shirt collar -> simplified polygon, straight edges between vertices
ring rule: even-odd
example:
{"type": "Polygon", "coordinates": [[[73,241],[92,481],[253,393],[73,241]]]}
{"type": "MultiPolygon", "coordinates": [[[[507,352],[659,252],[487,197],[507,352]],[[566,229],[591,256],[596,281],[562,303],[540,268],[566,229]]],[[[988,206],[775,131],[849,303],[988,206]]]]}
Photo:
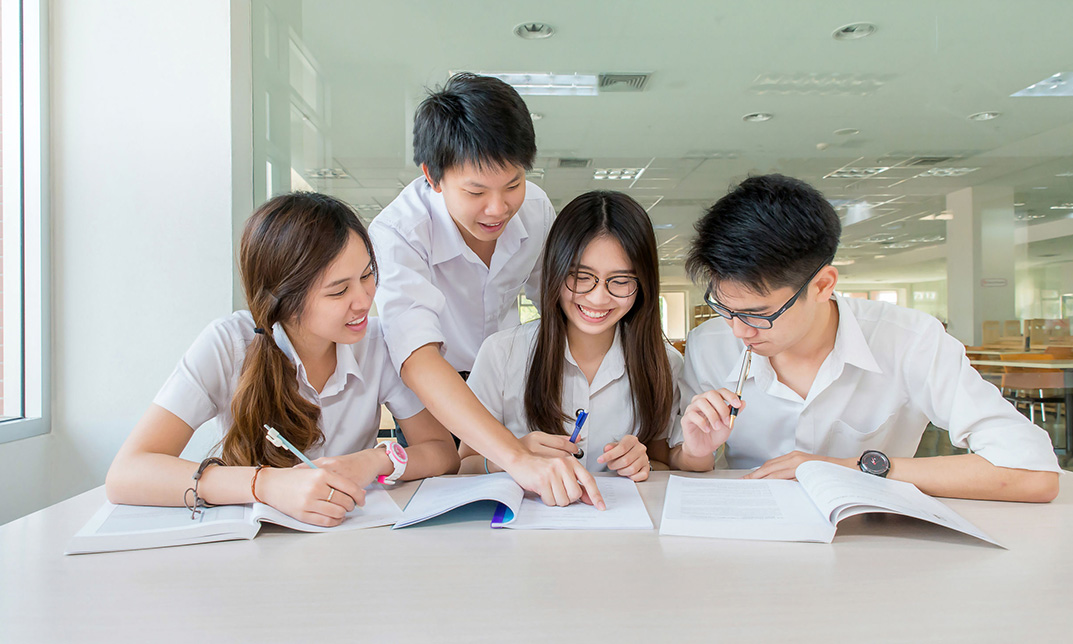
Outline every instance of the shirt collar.
{"type": "Polygon", "coordinates": [[[866,371],[883,373],[870,348],[858,321],[854,315],[845,299],[836,295],[834,298],[838,306],[839,320],[834,347],[831,353],[845,364],[850,364],[866,371]]]}
{"type": "MultiPolygon", "coordinates": [[[[364,353],[366,343],[364,337],[358,344],[357,352],[349,345],[336,343],[336,355],[337,363],[334,373],[329,378],[319,395],[323,397],[334,395],[343,389],[351,376],[363,382],[363,378],[356,353],[364,353]]],[[[309,381],[304,365],[299,357],[282,324],[278,322],[273,325],[273,337],[276,344],[283,353],[295,366],[299,383],[307,387],[311,391],[315,391],[309,381]]]]}

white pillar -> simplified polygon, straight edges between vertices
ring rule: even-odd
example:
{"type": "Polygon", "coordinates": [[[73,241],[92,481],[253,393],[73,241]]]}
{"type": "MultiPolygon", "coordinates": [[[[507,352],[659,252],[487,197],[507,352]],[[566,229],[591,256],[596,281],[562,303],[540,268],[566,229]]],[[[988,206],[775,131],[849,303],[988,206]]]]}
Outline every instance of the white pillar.
{"type": "Polygon", "coordinates": [[[949,332],[967,345],[978,345],[982,340],[982,325],[985,320],[1003,321],[1015,318],[1015,288],[1014,195],[1012,187],[972,187],[950,193],[947,197],[947,210],[954,216],[947,224],[947,263],[949,332]]]}

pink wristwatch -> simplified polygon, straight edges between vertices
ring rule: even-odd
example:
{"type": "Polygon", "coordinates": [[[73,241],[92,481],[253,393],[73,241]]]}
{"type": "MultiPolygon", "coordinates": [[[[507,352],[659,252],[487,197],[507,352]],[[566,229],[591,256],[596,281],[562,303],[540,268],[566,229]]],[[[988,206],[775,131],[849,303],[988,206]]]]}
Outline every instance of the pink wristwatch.
{"type": "Polygon", "coordinates": [[[380,475],[376,478],[378,483],[386,485],[392,485],[403,475],[408,461],[408,457],[405,450],[399,443],[392,441],[386,441],[377,445],[378,448],[384,448],[389,458],[393,465],[393,472],[389,475],[380,475]]]}

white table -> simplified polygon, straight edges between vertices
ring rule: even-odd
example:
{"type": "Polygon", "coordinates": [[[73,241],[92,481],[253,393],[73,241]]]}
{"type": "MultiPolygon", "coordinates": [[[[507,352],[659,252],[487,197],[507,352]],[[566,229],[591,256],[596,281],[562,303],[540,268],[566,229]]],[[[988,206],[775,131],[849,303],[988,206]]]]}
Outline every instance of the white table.
{"type": "MultiPolygon", "coordinates": [[[[1049,505],[948,500],[953,508],[1010,548],[1005,551],[935,526],[895,516],[853,517],[843,522],[833,544],[779,543],[660,537],[657,532],[530,532],[488,529],[487,521],[312,535],[266,527],[256,539],[152,550],[64,557],[63,546],[100,505],[104,491],[99,488],[0,528],[0,640],[22,642],[86,642],[299,641],[303,642],[490,641],[868,641],[1064,641],[1070,636],[1066,619],[1073,568],[1073,493],[1066,489],[1049,505]]],[[[654,522],[658,525],[667,472],[657,472],[640,488],[654,522]]],[[[403,503],[416,487],[411,482],[392,492],[403,503]]]]}

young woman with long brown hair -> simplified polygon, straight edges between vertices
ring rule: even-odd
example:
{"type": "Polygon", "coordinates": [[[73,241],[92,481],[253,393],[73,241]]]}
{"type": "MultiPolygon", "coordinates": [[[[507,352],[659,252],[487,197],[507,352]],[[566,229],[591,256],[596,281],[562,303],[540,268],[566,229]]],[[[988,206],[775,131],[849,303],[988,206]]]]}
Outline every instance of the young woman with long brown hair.
{"type": "Polygon", "coordinates": [[[212,505],[262,501],[300,520],[325,527],[341,523],[346,512],[364,503],[364,488],[375,480],[413,479],[456,471],[459,460],[450,435],[405,386],[390,364],[378,320],[368,316],[377,282],[376,264],[368,234],[351,208],[327,195],[300,192],[275,197],[259,208],[246,223],[238,261],[249,308],[211,323],[194,342],[123,445],[109,471],[105,487],[111,502],[143,505],[190,505],[187,490],[198,473],[195,496],[212,505]],[[179,457],[196,428],[215,418],[223,430],[220,459],[195,463],[179,457]],[[375,448],[381,402],[388,406],[409,439],[409,452],[375,448]],[[299,450],[313,457],[319,469],[296,467],[297,457],[267,441],[265,425],[273,427],[299,450]]]}
{"type": "MultiPolygon", "coordinates": [[[[488,337],[478,354],[467,384],[492,414],[536,453],[580,458],[589,471],[611,470],[637,481],[647,479],[651,459],[666,462],[668,453],[666,439],[678,409],[678,377],[682,368],[682,356],[663,339],[658,304],[659,280],[656,242],[651,223],[644,209],[625,193],[596,191],[577,196],[558,215],[550,231],[542,262],[541,303],[542,319],[488,337]],[[575,444],[569,440],[582,410],[587,414],[575,444]]],[[[463,444],[463,472],[483,472],[495,467],[463,444]]]]}

